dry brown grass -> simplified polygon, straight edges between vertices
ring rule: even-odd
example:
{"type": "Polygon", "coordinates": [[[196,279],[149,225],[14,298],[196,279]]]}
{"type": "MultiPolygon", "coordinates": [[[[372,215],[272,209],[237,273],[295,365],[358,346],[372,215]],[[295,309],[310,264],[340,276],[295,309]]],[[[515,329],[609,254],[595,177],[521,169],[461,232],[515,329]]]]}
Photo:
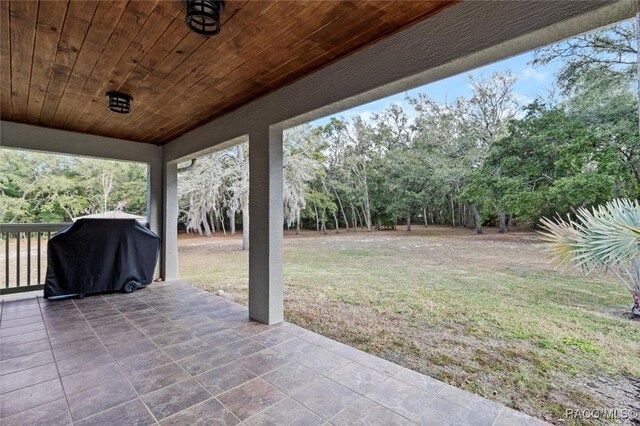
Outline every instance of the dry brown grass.
{"type": "MultiPolygon", "coordinates": [[[[572,424],[577,421],[564,418],[566,408],[621,408],[639,405],[640,353],[640,322],[631,320],[627,315],[632,300],[618,283],[605,276],[584,276],[578,271],[557,269],[544,255],[535,234],[524,232],[501,235],[490,229],[484,236],[462,229],[432,227],[418,228],[410,234],[401,231],[359,232],[321,235],[305,231],[302,236],[285,235],[285,316],[291,322],[552,422],[572,424]]],[[[247,253],[241,251],[240,236],[204,238],[183,235],[180,241],[181,275],[185,280],[212,291],[224,290],[226,297],[240,303],[247,302],[247,253]]]]}

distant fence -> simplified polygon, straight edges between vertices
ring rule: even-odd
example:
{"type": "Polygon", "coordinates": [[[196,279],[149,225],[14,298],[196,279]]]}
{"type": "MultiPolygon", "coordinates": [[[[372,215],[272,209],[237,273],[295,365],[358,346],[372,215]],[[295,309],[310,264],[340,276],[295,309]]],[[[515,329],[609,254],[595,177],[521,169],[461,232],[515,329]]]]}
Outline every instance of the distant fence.
{"type": "Polygon", "coordinates": [[[4,256],[0,255],[0,272],[2,276],[0,280],[0,295],[26,291],[38,290],[43,288],[46,273],[47,241],[56,233],[70,224],[64,223],[58,224],[0,224],[0,238],[4,244],[4,256]]]}

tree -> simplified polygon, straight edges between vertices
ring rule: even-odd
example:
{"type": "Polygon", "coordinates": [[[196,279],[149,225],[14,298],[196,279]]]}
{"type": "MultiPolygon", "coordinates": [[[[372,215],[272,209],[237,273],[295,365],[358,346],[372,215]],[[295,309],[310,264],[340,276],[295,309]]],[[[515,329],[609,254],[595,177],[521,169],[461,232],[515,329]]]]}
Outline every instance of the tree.
{"type": "MultiPolygon", "coordinates": [[[[640,94],[640,10],[634,19],[627,20],[606,28],[579,36],[537,51],[533,65],[543,65],[560,60],[562,64],[557,81],[567,94],[577,87],[584,89],[586,83],[593,91],[597,91],[600,87],[635,86],[636,108],[637,114],[640,118],[640,103],[637,98],[640,94]]],[[[640,120],[638,120],[638,129],[640,134],[640,120]]]]}
{"type": "Polygon", "coordinates": [[[632,314],[640,317],[640,202],[617,198],[590,211],[582,206],[577,211],[575,221],[569,218],[565,221],[560,215],[554,220],[541,218],[543,240],[549,243],[557,261],[564,263],[573,263],[587,273],[600,268],[615,275],[631,294],[633,299],[632,314]]]}
{"type": "MultiPolygon", "coordinates": [[[[475,166],[482,167],[492,145],[499,139],[506,136],[508,123],[515,118],[520,110],[520,106],[513,88],[518,79],[510,72],[493,73],[489,80],[481,81],[470,79],[473,95],[469,103],[470,105],[469,112],[472,131],[477,135],[480,155],[475,166]]],[[[500,232],[506,232],[506,216],[503,203],[495,203],[494,207],[497,211],[500,232]]],[[[490,170],[492,189],[496,191],[501,188],[498,182],[500,175],[500,170],[490,170]]],[[[482,232],[479,222],[480,218],[478,211],[478,201],[472,204],[472,210],[475,217],[476,229],[478,233],[482,232]]],[[[501,198],[499,193],[494,195],[493,200],[501,198]]],[[[479,199],[478,194],[473,198],[479,199]]]]}
{"type": "Polygon", "coordinates": [[[319,232],[327,233],[326,221],[328,215],[332,215],[337,211],[337,207],[331,196],[325,192],[317,191],[313,191],[307,194],[308,204],[305,214],[306,216],[314,218],[316,223],[316,230],[319,232]]]}
{"type": "Polygon", "coordinates": [[[399,219],[405,218],[408,233],[411,231],[412,217],[416,212],[422,210],[424,193],[428,184],[428,163],[422,161],[422,157],[417,157],[414,144],[417,133],[415,127],[407,114],[399,104],[393,104],[379,114],[373,116],[375,129],[373,145],[377,147],[378,154],[376,158],[373,177],[376,182],[376,186],[381,193],[377,195],[374,203],[379,229],[383,218],[395,225],[399,219]]]}
{"type": "MultiPolygon", "coordinates": [[[[555,212],[562,214],[570,213],[574,206],[592,206],[603,203],[616,197],[636,197],[640,194],[639,187],[633,173],[634,162],[627,158],[638,158],[633,146],[638,146],[634,109],[635,104],[624,103],[620,99],[633,99],[628,97],[612,97],[615,101],[604,101],[596,108],[593,104],[569,100],[557,105],[549,106],[536,101],[528,106],[524,117],[509,124],[508,135],[497,141],[490,150],[483,173],[488,177],[494,176],[497,170],[501,179],[513,184],[504,186],[493,197],[507,209],[522,219],[535,223],[541,215],[551,215],[555,212]]],[[[606,99],[609,95],[602,93],[601,98],[606,99]]]]}
{"type": "Polygon", "coordinates": [[[215,231],[215,222],[220,216],[223,198],[222,198],[224,177],[223,170],[223,157],[218,154],[200,158],[193,169],[180,174],[178,192],[183,205],[182,209],[186,217],[186,225],[187,231],[196,231],[199,235],[211,236],[215,231]]]}
{"type": "MultiPolygon", "coordinates": [[[[350,122],[334,118],[322,129],[324,137],[328,139],[328,143],[335,156],[329,164],[336,167],[327,171],[327,175],[329,180],[328,185],[336,193],[341,192],[343,195],[341,199],[349,203],[352,211],[352,224],[360,223],[369,230],[372,230],[371,194],[369,169],[374,153],[369,149],[373,133],[372,127],[360,117],[356,117],[350,122]]],[[[347,218],[343,207],[342,215],[347,218]]]]}
{"type": "Polygon", "coordinates": [[[110,207],[126,205],[127,211],[137,214],[144,214],[146,210],[146,183],[147,175],[146,166],[142,164],[120,162],[0,149],[0,222],[67,222],[79,216],[104,211],[110,207]]]}
{"type": "Polygon", "coordinates": [[[632,91],[633,85],[600,82],[597,74],[585,76],[574,88],[573,95],[565,101],[565,106],[569,113],[585,123],[589,128],[589,132],[597,137],[597,155],[602,156],[606,154],[618,157],[621,165],[629,170],[636,182],[640,184],[640,116],[638,112],[638,94],[632,91]]]}
{"type": "Polygon", "coordinates": [[[226,197],[225,201],[228,208],[228,214],[229,220],[234,222],[233,227],[235,233],[235,229],[236,211],[241,211],[242,215],[242,229],[243,233],[242,244],[242,250],[249,250],[249,175],[248,150],[248,144],[237,145],[237,147],[231,151],[231,155],[225,157],[228,161],[228,166],[225,175],[226,197]]]}
{"type": "Polygon", "coordinates": [[[561,67],[557,77],[557,83],[563,88],[565,92],[569,92],[583,80],[595,74],[599,75],[599,81],[604,84],[626,84],[637,79],[638,71],[639,56],[638,41],[640,37],[640,13],[635,20],[627,20],[603,29],[581,35],[536,51],[533,65],[546,65],[552,62],[560,62],[561,67]]]}
{"type": "Polygon", "coordinates": [[[389,163],[387,179],[387,183],[389,192],[389,201],[386,206],[386,211],[395,221],[399,218],[406,218],[407,233],[411,231],[412,216],[422,208],[425,195],[425,191],[428,191],[428,175],[425,171],[425,164],[413,155],[410,149],[400,149],[395,151],[385,159],[389,163]]]}
{"type": "Polygon", "coordinates": [[[103,171],[100,176],[101,190],[102,200],[102,211],[104,212],[108,211],[108,204],[110,196],[114,188],[114,179],[113,174],[106,171],[103,171]]]}
{"type": "Polygon", "coordinates": [[[467,99],[459,98],[454,101],[440,104],[421,93],[417,98],[410,98],[409,102],[415,108],[417,115],[415,125],[417,134],[414,141],[414,153],[424,165],[425,172],[428,177],[428,191],[423,192],[423,203],[427,206],[425,210],[430,211],[434,221],[441,223],[448,223],[454,226],[462,224],[462,210],[458,204],[461,189],[468,174],[472,171],[478,155],[478,147],[471,135],[466,114],[468,106],[467,99]]]}
{"type": "Polygon", "coordinates": [[[321,165],[314,155],[314,149],[317,145],[318,132],[314,131],[310,126],[299,126],[285,132],[284,139],[283,156],[284,180],[283,184],[284,212],[285,221],[289,228],[294,222],[296,226],[296,235],[300,234],[301,213],[305,208],[307,203],[306,196],[310,183],[315,180],[318,176],[321,165]]]}
{"type": "MultiPolygon", "coordinates": [[[[452,102],[439,104],[424,95],[410,101],[418,113],[416,124],[419,132],[417,146],[425,151],[433,171],[434,186],[442,191],[439,198],[445,202],[441,208],[449,211],[452,226],[467,221],[466,206],[459,205],[461,201],[467,204],[470,215],[477,232],[482,233],[483,218],[491,213],[484,200],[488,195],[484,187],[469,180],[473,178],[477,181],[491,147],[501,138],[507,134],[508,123],[517,116],[521,108],[514,90],[516,78],[511,72],[498,72],[485,79],[470,78],[469,83],[472,89],[471,98],[459,98],[452,102]]],[[[501,227],[506,228],[504,221],[506,215],[501,204],[493,203],[494,207],[498,209],[497,216],[502,219],[501,227]]],[[[488,173],[499,177],[499,171],[489,170],[488,173]]]]}
{"type": "MultiPolygon", "coordinates": [[[[211,236],[219,226],[226,233],[227,223],[231,233],[235,233],[236,217],[237,212],[242,212],[243,250],[249,250],[249,179],[248,144],[244,143],[224,151],[214,153],[200,158],[192,170],[180,174],[178,190],[182,214],[185,219],[187,231],[195,231],[204,236],[211,236]]],[[[309,183],[314,179],[319,166],[310,147],[314,146],[314,131],[308,126],[285,131],[284,144],[284,201],[285,213],[288,223],[299,222],[300,214],[306,203],[305,196],[309,183]]]]}

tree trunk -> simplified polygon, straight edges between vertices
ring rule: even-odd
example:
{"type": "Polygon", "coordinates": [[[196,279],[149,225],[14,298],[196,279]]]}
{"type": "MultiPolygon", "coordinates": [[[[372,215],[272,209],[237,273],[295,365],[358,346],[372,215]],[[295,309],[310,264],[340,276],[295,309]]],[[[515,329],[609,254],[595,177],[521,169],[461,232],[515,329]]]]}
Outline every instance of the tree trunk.
{"type": "Polygon", "coordinates": [[[235,221],[235,217],[236,211],[232,209],[231,208],[228,212],[230,230],[230,234],[233,235],[235,235],[236,231],[235,221]]]}
{"type": "Polygon", "coordinates": [[[499,227],[499,233],[503,233],[507,232],[506,217],[505,211],[503,209],[499,209],[498,211],[499,227]]]}
{"type": "Polygon", "coordinates": [[[513,226],[513,214],[510,213],[508,216],[507,226],[507,230],[510,232],[512,230],[513,226]]]}
{"type": "Polygon", "coordinates": [[[425,228],[428,227],[428,221],[426,208],[423,208],[423,214],[424,224],[425,228]]]}
{"type": "Polygon", "coordinates": [[[205,236],[210,237],[212,234],[208,218],[207,214],[204,214],[202,218],[202,224],[204,228],[204,232],[205,236]]]}
{"type": "Polygon", "coordinates": [[[364,206],[362,208],[362,216],[364,219],[367,226],[367,230],[369,231],[373,231],[373,222],[371,219],[371,210],[370,210],[368,202],[367,203],[366,210],[364,206]]]}
{"type": "Polygon", "coordinates": [[[212,231],[214,234],[220,230],[220,225],[219,227],[218,220],[219,216],[216,210],[211,214],[207,215],[209,222],[210,220],[210,224],[212,231]]]}
{"type": "Polygon", "coordinates": [[[365,227],[362,217],[361,217],[359,209],[358,209],[354,207],[354,210],[357,216],[358,222],[361,228],[365,227]]]}
{"type": "Polygon", "coordinates": [[[634,305],[632,309],[632,315],[640,317],[640,291],[634,291],[633,294],[634,301],[634,305]]]}
{"type": "Polygon", "coordinates": [[[366,221],[367,230],[372,231],[372,223],[370,203],[366,168],[366,162],[363,167],[364,195],[363,216],[366,221]]]}
{"type": "Polygon", "coordinates": [[[325,210],[324,209],[322,213],[321,226],[322,233],[326,235],[327,234],[326,223],[326,219],[325,210]]]}
{"type": "Polygon", "coordinates": [[[300,210],[298,210],[296,214],[296,230],[295,235],[300,235],[300,210]]]}
{"type": "Polygon", "coordinates": [[[225,236],[227,234],[226,231],[224,216],[222,213],[220,216],[220,226],[225,236]]]}
{"type": "Polygon", "coordinates": [[[453,198],[454,197],[450,196],[450,202],[451,214],[452,226],[454,227],[456,226],[455,215],[455,211],[453,198]]]}
{"type": "Polygon", "coordinates": [[[469,218],[468,227],[469,229],[473,229],[476,227],[475,220],[475,206],[476,205],[472,204],[470,206],[469,204],[469,209],[468,214],[469,212],[469,218]]]}
{"type": "Polygon", "coordinates": [[[480,216],[477,208],[474,203],[473,205],[472,203],[471,207],[473,214],[475,225],[475,229],[477,234],[483,234],[482,224],[480,216]]]}
{"type": "Polygon", "coordinates": [[[334,193],[338,202],[341,214],[345,223],[345,226],[347,232],[349,229],[349,224],[341,199],[338,194],[334,187],[334,193]]]}
{"type": "Polygon", "coordinates": [[[368,199],[366,205],[363,205],[362,212],[366,227],[370,232],[372,229],[372,220],[368,199]]]}
{"type": "MultiPolygon", "coordinates": [[[[638,183],[640,184],[640,166],[638,166],[633,162],[631,162],[630,165],[632,172],[638,183]]],[[[640,115],[640,110],[639,112],[639,117],[640,115]]],[[[640,101],[639,104],[640,106],[640,101]]]]}
{"type": "MultiPolygon", "coordinates": [[[[243,195],[239,196],[239,205],[242,212],[242,225],[243,235],[242,250],[244,251],[249,250],[249,198],[248,191],[243,195]]],[[[238,161],[242,163],[244,162],[244,153],[242,145],[237,146],[238,161]]],[[[247,187],[248,188],[248,169],[244,169],[247,173],[244,177],[247,187]]]]}
{"type": "Polygon", "coordinates": [[[358,228],[358,224],[354,206],[353,203],[350,203],[351,208],[352,224],[353,228],[356,229],[358,228]]]}
{"type": "Polygon", "coordinates": [[[108,204],[109,197],[114,188],[114,182],[113,175],[103,172],[101,176],[102,192],[103,200],[103,213],[107,212],[108,204]]]}
{"type": "Polygon", "coordinates": [[[336,234],[339,233],[339,225],[337,216],[335,212],[333,214],[335,224],[335,228],[336,234]]]}
{"type": "Polygon", "coordinates": [[[407,213],[407,232],[411,232],[412,231],[411,226],[411,213],[407,213]]]}
{"type": "Polygon", "coordinates": [[[320,220],[317,208],[317,207],[314,203],[314,210],[316,221],[316,229],[319,233],[320,231],[320,220]]]}
{"type": "Polygon", "coordinates": [[[71,222],[73,221],[73,219],[75,216],[70,210],[65,207],[66,206],[61,205],[61,209],[62,208],[69,219],[68,221],[71,222]]]}
{"type": "Polygon", "coordinates": [[[462,214],[461,212],[462,221],[461,226],[464,227],[468,226],[468,219],[469,215],[467,214],[466,205],[467,204],[462,204],[461,210],[462,214]]]}
{"type": "Polygon", "coordinates": [[[245,250],[249,250],[249,211],[248,206],[245,205],[242,211],[242,221],[243,235],[242,250],[247,251],[245,250]]]}

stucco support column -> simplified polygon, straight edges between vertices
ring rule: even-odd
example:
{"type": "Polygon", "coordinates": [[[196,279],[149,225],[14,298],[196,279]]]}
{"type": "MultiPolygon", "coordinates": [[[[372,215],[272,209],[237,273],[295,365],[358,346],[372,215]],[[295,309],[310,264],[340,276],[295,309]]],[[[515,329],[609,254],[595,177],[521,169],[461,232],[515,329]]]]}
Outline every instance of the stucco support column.
{"type": "Polygon", "coordinates": [[[249,179],[250,183],[249,200],[249,314],[251,318],[266,324],[275,324],[283,321],[283,182],[283,137],[282,129],[267,128],[266,126],[249,134],[249,179]]]}
{"type": "Polygon", "coordinates": [[[163,177],[163,217],[161,242],[162,246],[161,251],[161,265],[160,272],[163,280],[167,281],[179,279],[178,267],[177,228],[178,211],[177,188],[177,164],[164,164],[163,177]]]}
{"type": "MultiPolygon", "coordinates": [[[[147,222],[150,230],[162,238],[163,232],[163,200],[164,196],[163,185],[163,173],[162,148],[158,147],[159,151],[159,155],[148,163],[147,184],[147,222]]],[[[154,280],[161,277],[162,248],[159,260],[154,273],[154,280]]]]}

